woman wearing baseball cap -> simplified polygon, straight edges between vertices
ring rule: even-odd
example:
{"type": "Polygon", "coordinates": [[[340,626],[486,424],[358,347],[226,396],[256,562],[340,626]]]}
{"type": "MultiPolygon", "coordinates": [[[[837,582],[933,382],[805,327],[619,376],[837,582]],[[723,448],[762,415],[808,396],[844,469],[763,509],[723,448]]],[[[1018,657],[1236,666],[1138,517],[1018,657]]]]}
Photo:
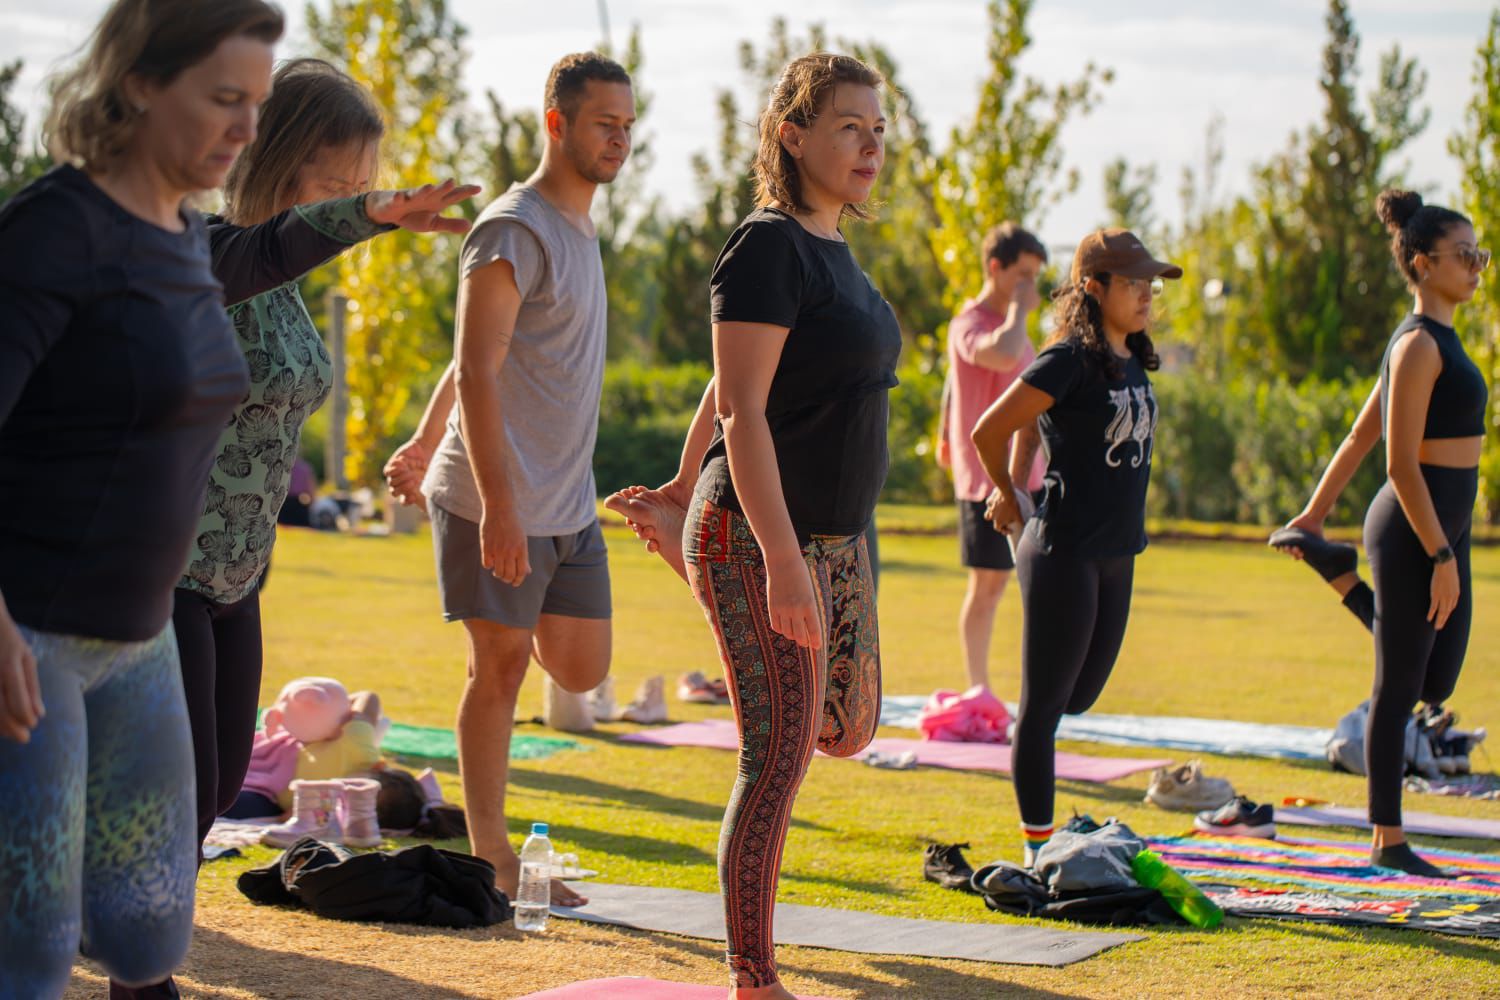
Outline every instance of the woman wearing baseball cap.
{"type": "Polygon", "coordinates": [[[1063,713],[1082,713],[1094,704],[1110,674],[1126,631],[1135,557],[1146,545],[1144,523],[1157,405],[1147,373],[1161,364],[1146,329],[1163,278],[1181,278],[1181,268],[1155,259],[1133,233],[1120,229],[1104,229],[1086,236],[1075,253],[1070,282],[1054,293],[1056,328],[1043,352],[981,418],[971,434],[986,469],[996,484],[987,514],[997,530],[1019,536],[1016,564],[1023,600],[1022,696],[1013,747],[1013,777],[1020,810],[1027,867],[1052,833],[1055,731],[1063,713]],[[1037,421],[1048,457],[1042,502],[1035,517],[1023,524],[1009,470],[1009,444],[1014,431],[1037,421]]]}

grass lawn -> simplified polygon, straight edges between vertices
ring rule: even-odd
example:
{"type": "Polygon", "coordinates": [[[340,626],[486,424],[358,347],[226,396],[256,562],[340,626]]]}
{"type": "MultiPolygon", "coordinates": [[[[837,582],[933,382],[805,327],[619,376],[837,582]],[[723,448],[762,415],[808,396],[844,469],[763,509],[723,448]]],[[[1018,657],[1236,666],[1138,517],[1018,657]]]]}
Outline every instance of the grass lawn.
{"type": "MultiPolygon", "coordinates": [[[[1368,694],[1372,669],[1369,637],[1307,568],[1255,546],[1206,542],[1154,544],[1137,563],[1134,614],[1118,667],[1098,706],[1100,711],[1212,717],[1327,726],[1368,694]]],[[[1061,970],[781,948],[783,978],[798,993],[871,998],[1367,995],[1481,995],[1500,990],[1500,943],[1411,932],[1230,920],[1220,931],[1154,930],[1143,940],[1061,970]]],[[[637,974],[709,983],[725,980],[717,946],[708,942],[554,922],[544,937],[523,938],[507,926],[474,933],[344,924],[253,906],[233,888],[238,871],[276,855],[257,848],[245,859],[209,864],[200,879],[198,933],[181,981],[186,995],[216,998],[511,997],[587,977],[637,974]]],[[[357,538],[284,531],[264,600],[267,703],[290,677],[321,673],[381,693],[388,714],[400,722],[451,727],[465,669],[462,627],[441,623],[428,537],[357,538]]],[[[929,770],[891,772],[819,757],[802,788],[785,856],[780,900],[911,916],[1003,924],[975,898],[942,890],[920,879],[920,851],[925,839],[970,841],[974,863],[1019,855],[1013,793],[1003,777],[929,770]]],[[[588,749],[514,766],[508,817],[517,839],[534,819],[551,822],[557,849],[575,851],[607,880],[715,891],[718,823],[736,768],[733,754],[709,750],[630,747],[614,737],[636,727],[616,723],[581,741],[588,749]]],[[[953,537],[893,534],[882,539],[881,627],[886,692],[921,693],[962,683],[963,673],[954,624],[964,585],[953,537]]],[[[617,528],[608,530],[615,595],[615,677],[622,702],[645,676],[695,669],[721,674],[705,623],[685,585],[617,528]]],[[[1451,703],[1469,723],[1500,725],[1500,549],[1475,552],[1476,619],[1464,676],[1451,703]]],[[[1212,756],[1206,767],[1260,801],[1298,793],[1351,805],[1364,802],[1363,781],[1319,765],[1212,756]]],[[[1057,810],[1119,816],[1143,834],[1171,834],[1186,828],[1186,816],[1141,805],[1144,774],[1109,785],[1061,784],[1057,810]]],[[[1002,604],[994,642],[994,687],[1009,698],[1018,692],[1019,600],[1012,594],[1002,604]]],[[[1500,819],[1500,803],[1408,795],[1408,808],[1500,819]]],[[[70,998],[100,995],[98,970],[84,964],[75,974],[70,998]]],[[[1064,743],[1064,749],[1109,755],[1170,756],[1167,752],[1064,743]]],[[[728,715],[728,709],[673,703],[674,720],[728,715]]],[[[540,683],[532,676],[523,691],[520,715],[540,714],[540,683]]],[[[443,777],[451,800],[460,796],[455,765],[443,777]]],[[[1446,841],[1445,846],[1492,851],[1493,843],[1446,841]]]]}

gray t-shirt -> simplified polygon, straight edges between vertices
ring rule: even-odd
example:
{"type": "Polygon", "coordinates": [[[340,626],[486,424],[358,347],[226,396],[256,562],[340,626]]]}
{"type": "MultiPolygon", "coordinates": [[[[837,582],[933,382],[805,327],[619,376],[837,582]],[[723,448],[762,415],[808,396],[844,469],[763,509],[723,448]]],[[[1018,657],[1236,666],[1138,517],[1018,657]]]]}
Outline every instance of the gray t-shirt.
{"type": "MultiPolygon", "coordinates": [[[[585,236],[529,185],[516,185],[481,212],[460,253],[462,277],[501,258],[511,263],[522,300],[509,350],[499,378],[509,459],[508,468],[518,516],[528,536],[559,536],[578,532],[596,520],[596,492],[592,466],[606,352],[606,289],[597,237],[585,236]]],[[[423,485],[427,498],[452,514],[477,522],[483,517],[481,501],[460,429],[460,408],[455,404],[423,485]]]]}

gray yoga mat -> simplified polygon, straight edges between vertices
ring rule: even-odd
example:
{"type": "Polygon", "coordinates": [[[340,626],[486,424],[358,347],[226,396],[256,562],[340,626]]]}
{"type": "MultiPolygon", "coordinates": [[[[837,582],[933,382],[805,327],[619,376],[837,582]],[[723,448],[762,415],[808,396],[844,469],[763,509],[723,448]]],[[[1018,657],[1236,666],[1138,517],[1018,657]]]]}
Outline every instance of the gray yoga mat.
{"type": "MultiPolygon", "coordinates": [[[[1144,939],[1138,934],[1069,931],[1004,923],[959,923],[904,918],[796,904],[777,903],[775,914],[775,939],[778,944],[818,947],[849,952],[973,960],[993,963],[1060,967],[1085,959],[1114,946],[1144,939]]],[[[718,895],[685,890],[599,883],[577,886],[591,901],[580,908],[551,907],[552,916],[721,941],[725,939],[723,905],[718,895]]],[[[975,907],[983,905],[975,896],[975,907]]]]}

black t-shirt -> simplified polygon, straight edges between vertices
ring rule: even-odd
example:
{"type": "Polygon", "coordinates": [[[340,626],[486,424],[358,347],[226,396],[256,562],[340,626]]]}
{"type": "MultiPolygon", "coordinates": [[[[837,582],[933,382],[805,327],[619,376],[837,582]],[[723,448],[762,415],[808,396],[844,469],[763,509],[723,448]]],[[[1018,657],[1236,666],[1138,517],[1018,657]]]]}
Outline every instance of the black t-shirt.
{"type": "MultiPolygon", "coordinates": [[[[901,332],[895,313],[859,267],[846,243],[814,236],[789,215],[769,207],[752,212],[733,233],[718,257],[711,280],[711,318],[714,323],[740,322],[770,324],[790,329],[768,393],[766,409],[789,517],[803,544],[813,535],[854,535],[866,530],[888,470],[888,390],[897,384],[895,368],[901,347],[901,332]]],[[[711,502],[742,513],[728,465],[722,430],[718,423],[705,456],[698,489],[711,502]]]]}
{"type": "Polygon", "coordinates": [[[1039,427],[1048,462],[1039,526],[1044,551],[1058,551],[1091,559],[1137,554],[1146,547],[1145,508],[1158,406],[1145,370],[1134,356],[1121,362],[1122,377],[1112,380],[1105,376],[1101,362],[1071,337],[1046,348],[1021,376],[1021,380],[1053,397],[1055,403],[1039,419],[1039,427]]]}
{"type": "Polygon", "coordinates": [[[209,240],[201,217],[189,212],[186,232],[171,233],[125,212],[77,169],[60,166],[13,197],[0,211],[0,591],[14,620],[38,630],[124,641],[151,639],[165,626],[202,507],[216,441],[229,415],[249,387],[247,369],[210,265],[209,240]]]}

